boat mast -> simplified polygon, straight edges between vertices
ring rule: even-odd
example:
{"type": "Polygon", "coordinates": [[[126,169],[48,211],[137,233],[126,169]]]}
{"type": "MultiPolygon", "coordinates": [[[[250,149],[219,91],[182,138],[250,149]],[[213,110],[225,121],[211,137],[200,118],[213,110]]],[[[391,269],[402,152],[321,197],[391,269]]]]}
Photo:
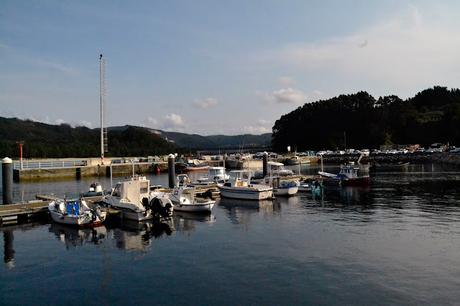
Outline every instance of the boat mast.
{"type": "Polygon", "coordinates": [[[100,88],[100,140],[101,164],[104,164],[104,158],[107,151],[107,131],[104,125],[104,119],[105,95],[106,91],[105,84],[105,60],[101,53],[99,59],[100,88]]]}

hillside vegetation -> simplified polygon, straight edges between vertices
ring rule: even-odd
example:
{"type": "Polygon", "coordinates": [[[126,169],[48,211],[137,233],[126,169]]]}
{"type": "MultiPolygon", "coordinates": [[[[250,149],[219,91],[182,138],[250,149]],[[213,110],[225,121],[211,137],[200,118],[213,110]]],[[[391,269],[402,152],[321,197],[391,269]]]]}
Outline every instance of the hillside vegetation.
{"type": "MultiPolygon", "coordinates": [[[[52,125],[26,120],[22,120],[14,118],[0,118],[0,156],[18,157],[19,153],[16,141],[25,141],[24,150],[24,158],[72,157],[95,157],[100,155],[100,129],[90,129],[86,127],[72,127],[66,124],[56,125],[52,125]]],[[[138,127],[129,126],[124,129],[116,130],[109,130],[108,134],[109,142],[109,151],[107,156],[143,156],[161,154],[165,154],[177,151],[177,147],[173,144],[146,129],[138,127]]]]}
{"type": "Polygon", "coordinates": [[[440,142],[460,145],[460,90],[437,86],[420,92],[413,97],[404,100],[394,95],[382,97],[376,99],[364,91],[348,95],[342,95],[327,100],[323,100],[312,103],[307,103],[277,120],[273,128],[272,145],[275,151],[286,151],[286,147],[290,146],[298,151],[310,149],[329,149],[344,148],[345,134],[347,147],[360,148],[376,148],[383,144],[413,144],[417,143],[425,146],[435,142],[440,142]]]}

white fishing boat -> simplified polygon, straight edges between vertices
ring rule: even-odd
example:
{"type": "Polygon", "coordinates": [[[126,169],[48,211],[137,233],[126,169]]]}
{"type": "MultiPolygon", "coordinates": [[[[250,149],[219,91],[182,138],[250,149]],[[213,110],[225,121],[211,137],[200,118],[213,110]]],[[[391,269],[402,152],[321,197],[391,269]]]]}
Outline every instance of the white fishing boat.
{"type": "Polygon", "coordinates": [[[195,192],[195,187],[179,187],[175,188],[170,196],[170,200],[171,200],[174,206],[174,211],[197,212],[211,212],[212,209],[216,201],[209,199],[196,197],[195,192]]]}
{"type": "MultiPolygon", "coordinates": [[[[269,161],[267,162],[268,166],[270,170],[272,176],[280,176],[282,177],[295,175],[293,171],[289,169],[285,169],[284,164],[279,162],[269,161]]],[[[263,178],[263,170],[259,170],[255,172],[254,178],[258,179],[263,178]]]]}
{"type": "Polygon", "coordinates": [[[232,198],[236,199],[255,200],[261,200],[268,199],[273,197],[273,188],[269,186],[260,184],[251,184],[250,181],[251,177],[251,173],[247,171],[243,170],[237,171],[230,171],[230,179],[223,185],[219,187],[220,192],[222,197],[232,198]]]}
{"type": "Polygon", "coordinates": [[[96,226],[100,225],[105,221],[106,217],[106,212],[100,210],[99,205],[94,208],[90,208],[85,201],[80,199],[76,200],[57,199],[49,203],[48,209],[53,220],[55,222],[63,224],[79,226],[96,226]]]}
{"type": "Polygon", "coordinates": [[[106,200],[107,204],[121,211],[122,218],[131,220],[140,221],[151,219],[154,217],[166,217],[171,214],[173,208],[172,203],[168,202],[167,199],[156,197],[158,196],[150,194],[150,181],[144,177],[138,176],[133,176],[130,180],[117,183],[110,196],[106,200]]]}
{"type": "Polygon", "coordinates": [[[212,183],[222,184],[227,180],[230,178],[228,174],[225,173],[226,168],[224,167],[209,167],[208,170],[208,174],[199,178],[197,180],[199,184],[214,184],[212,183]]]}
{"type": "Polygon", "coordinates": [[[299,186],[299,179],[291,177],[290,178],[285,175],[279,175],[285,171],[283,163],[269,162],[268,165],[269,166],[268,171],[269,176],[264,179],[264,183],[272,187],[273,187],[273,191],[275,196],[291,196],[297,194],[299,186]]]}
{"type": "Polygon", "coordinates": [[[283,180],[283,179],[279,177],[275,177],[270,179],[269,185],[273,188],[273,192],[275,196],[292,196],[298,193],[299,186],[299,182],[296,180],[283,180]]]}

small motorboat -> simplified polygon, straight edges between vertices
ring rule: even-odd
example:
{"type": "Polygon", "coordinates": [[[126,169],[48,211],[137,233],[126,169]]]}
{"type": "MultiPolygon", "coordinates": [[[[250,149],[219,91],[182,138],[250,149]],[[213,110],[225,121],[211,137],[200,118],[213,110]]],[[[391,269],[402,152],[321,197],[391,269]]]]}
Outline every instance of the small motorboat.
{"type": "Polygon", "coordinates": [[[103,188],[102,188],[101,184],[97,183],[92,183],[88,191],[82,194],[83,197],[89,197],[104,196],[103,188]]]}
{"type": "Polygon", "coordinates": [[[273,188],[269,186],[261,184],[251,184],[251,172],[243,170],[236,171],[230,171],[230,178],[223,186],[218,186],[222,197],[237,199],[252,200],[262,200],[269,199],[273,198],[273,188]]]}
{"type": "MultiPolygon", "coordinates": [[[[259,182],[262,184],[269,186],[273,188],[273,194],[276,196],[291,196],[297,194],[297,193],[299,189],[299,183],[298,179],[290,178],[275,176],[276,177],[270,176],[259,182]]],[[[257,181],[253,181],[254,183],[257,181]]]]}
{"type": "Polygon", "coordinates": [[[370,181],[369,175],[360,175],[360,169],[357,165],[356,167],[354,162],[350,162],[346,164],[341,165],[339,174],[334,174],[322,171],[319,171],[318,174],[324,179],[324,183],[328,184],[329,183],[336,183],[342,186],[365,186],[369,185],[370,181]]]}
{"type": "Polygon", "coordinates": [[[106,203],[112,207],[121,211],[122,218],[137,221],[142,221],[154,218],[169,217],[172,213],[173,207],[171,201],[168,202],[166,198],[159,198],[157,193],[150,191],[150,181],[144,177],[134,176],[130,180],[117,183],[110,196],[107,196],[106,203]]]}
{"type": "Polygon", "coordinates": [[[225,167],[209,167],[208,170],[208,174],[199,178],[197,180],[199,184],[213,184],[217,183],[218,184],[222,184],[227,180],[229,179],[229,175],[225,173],[225,167]]]}
{"type": "Polygon", "coordinates": [[[170,197],[174,207],[174,211],[197,212],[211,212],[212,209],[216,201],[210,199],[204,198],[200,198],[195,195],[195,187],[176,187],[173,191],[170,197]]]}
{"type": "Polygon", "coordinates": [[[85,201],[81,199],[73,200],[57,199],[49,203],[48,209],[53,220],[55,222],[63,224],[79,226],[99,226],[105,221],[106,217],[106,212],[102,211],[99,206],[95,206],[95,208],[90,208],[85,201]]]}

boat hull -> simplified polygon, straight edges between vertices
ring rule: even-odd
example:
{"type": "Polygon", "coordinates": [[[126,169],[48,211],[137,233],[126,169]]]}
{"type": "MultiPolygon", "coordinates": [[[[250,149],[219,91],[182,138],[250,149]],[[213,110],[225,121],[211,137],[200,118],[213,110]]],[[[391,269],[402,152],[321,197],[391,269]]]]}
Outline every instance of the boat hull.
{"type": "Polygon", "coordinates": [[[262,200],[269,199],[273,197],[273,189],[271,188],[258,190],[256,189],[243,188],[235,187],[229,187],[223,186],[219,188],[222,197],[237,199],[250,200],[262,200]]]}
{"type": "Polygon", "coordinates": [[[212,202],[206,203],[185,204],[174,204],[174,211],[193,212],[211,212],[213,207],[215,203],[213,200],[212,202]]]}
{"type": "Polygon", "coordinates": [[[131,220],[136,221],[143,221],[152,219],[153,217],[150,211],[140,212],[138,212],[130,210],[121,210],[121,215],[123,219],[131,220]]]}
{"type": "Polygon", "coordinates": [[[89,216],[83,215],[75,216],[77,215],[65,215],[60,213],[53,210],[49,210],[52,220],[57,223],[74,226],[89,227],[94,227],[102,225],[102,224],[105,219],[105,212],[103,215],[102,221],[99,217],[94,220],[89,216]]]}
{"type": "Polygon", "coordinates": [[[299,187],[297,186],[291,186],[293,187],[278,188],[274,188],[274,190],[273,192],[275,196],[292,196],[298,193],[299,189],[299,187]]]}

